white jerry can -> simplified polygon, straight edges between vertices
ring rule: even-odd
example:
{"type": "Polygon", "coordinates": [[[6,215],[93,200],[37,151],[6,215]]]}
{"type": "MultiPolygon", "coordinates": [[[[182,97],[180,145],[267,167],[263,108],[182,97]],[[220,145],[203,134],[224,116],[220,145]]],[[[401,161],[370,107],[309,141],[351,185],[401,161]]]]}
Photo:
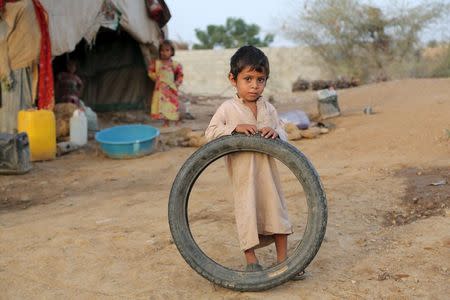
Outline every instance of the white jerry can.
{"type": "Polygon", "coordinates": [[[70,120],[70,141],[79,146],[83,146],[83,145],[87,144],[88,136],[88,124],[86,116],[84,112],[78,109],[76,110],[75,110],[70,120]]]}

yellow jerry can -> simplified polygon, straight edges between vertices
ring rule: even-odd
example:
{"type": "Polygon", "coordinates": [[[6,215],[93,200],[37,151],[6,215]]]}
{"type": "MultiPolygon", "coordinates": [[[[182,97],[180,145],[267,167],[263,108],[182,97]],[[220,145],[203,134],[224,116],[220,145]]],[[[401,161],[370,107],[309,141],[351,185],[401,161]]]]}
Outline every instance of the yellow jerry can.
{"type": "Polygon", "coordinates": [[[48,160],[54,159],[56,155],[56,126],[55,117],[53,111],[47,110],[23,110],[18,112],[18,132],[27,132],[29,142],[31,161],[48,160]]]}

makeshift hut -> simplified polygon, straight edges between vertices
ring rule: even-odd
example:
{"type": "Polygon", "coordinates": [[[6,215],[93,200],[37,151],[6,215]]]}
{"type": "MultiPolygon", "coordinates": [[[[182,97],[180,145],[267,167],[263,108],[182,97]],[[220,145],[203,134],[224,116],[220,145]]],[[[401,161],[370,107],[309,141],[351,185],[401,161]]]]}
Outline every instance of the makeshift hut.
{"type": "Polygon", "coordinates": [[[0,77],[1,81],[0,94],[0,132],[13,133],[16,128],[17,111],[35,106],[52,109],[55,99],[58,103],[58,91],[54,92],[54,77],[64,69],[67,59],[76,60],[78,65],[77,75],[81,77],[85,86],[81,99],[89,106],[96,110],[130,109],[147,107],[153,85],[146,73],[146,67],[150,58],[157,55],[158,44],[167,31],[165,26],[171,15],[163,0],[18,0],[0,0],[0,77]]]}

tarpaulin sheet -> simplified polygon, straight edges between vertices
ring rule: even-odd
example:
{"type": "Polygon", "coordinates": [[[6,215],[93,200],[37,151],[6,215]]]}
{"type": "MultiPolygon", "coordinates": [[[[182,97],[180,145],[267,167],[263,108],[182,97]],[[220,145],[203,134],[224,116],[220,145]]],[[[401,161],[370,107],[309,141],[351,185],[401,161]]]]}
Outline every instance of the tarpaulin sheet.
{"type": "Polygon", "coordinates": [[[89,27],[92,26],[96,17],[100,11],[104,0],[48,0],[41,0],[41,2],[47,11],[49,18],[49,22],[52,50],[52,55],[57,56],[67,52],[71,52],[88,31],[89,27]]]}
{"type": "Polygon", "coordinates": [[[146,6],[144,1],[116,0],[111,0],[112,3],[121,14],[120,21],[120,25],[135,39],[140,43],[145,44],[159,44],[160,31],[159,26],[157,23],[148,17],[146,6]]]}

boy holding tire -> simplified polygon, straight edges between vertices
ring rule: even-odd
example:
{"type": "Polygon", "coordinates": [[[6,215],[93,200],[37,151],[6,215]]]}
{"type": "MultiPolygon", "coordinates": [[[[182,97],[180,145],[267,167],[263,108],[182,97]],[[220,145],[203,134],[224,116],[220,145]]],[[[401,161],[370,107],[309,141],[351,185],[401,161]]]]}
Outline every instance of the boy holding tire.
{"type": "MultiPolygon", "coordinates": [[[[240,152],[231,154],[225,157],[227,170],[232,183],[233,189],[235,216],[240,245],[244,252],[247,264],[246,271],[258,271],[262,270],[255,253],[255,249],[266,245],[271,242],[275,243],[277,254],[277,261],[282,263],[287,257],[287,236],[292,233],[292,226],[289,220],[285,201],[282,192],[275,159],[265,154],[253,152],[240,152]]],[[[266,138],[280,138],[286,141],[286,134],[282,127],[275,108],[268,102],[261,97],[263,92],[270,72],[268,59],[262,51],[252,46],[242,46],[231,58],[230,65],[229,82],[237,89],[234,98],[226,101],[217,109],[205,133],[207,139],[211,140],[226,135],[230,135],[235,132],[248,135],[259,134],[266,138]]],[[[293,279],[302,279],[303,272],[293,279]]]]}

